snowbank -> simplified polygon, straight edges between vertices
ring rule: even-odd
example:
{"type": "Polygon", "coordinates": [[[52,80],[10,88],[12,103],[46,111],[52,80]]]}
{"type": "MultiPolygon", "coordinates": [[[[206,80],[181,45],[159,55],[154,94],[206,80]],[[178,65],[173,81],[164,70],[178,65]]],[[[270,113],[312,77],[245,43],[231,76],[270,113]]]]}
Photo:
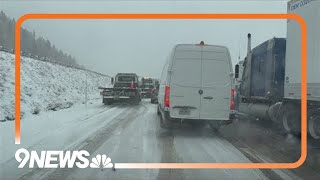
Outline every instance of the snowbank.
{"type": "MultiPolygon", "coordinates": [[[[52,110],[54,111],[70,107],[75,103],[85,103],[86,85],[86,78],[87,80],[87,93],[88,99],[100,98],[98,87],[103,86],[110,83],[110,78],[102,75],[82,70],[62,66],[25,57],[21,57],[21,109],[22,121],[25,114],[37,114],[43,111],[48,111],[52,110]]],[[[13,54],[0,51],[0,121],[14,120],[14,77],[15,79],[14,70],[15,59],[13,54]]]]}

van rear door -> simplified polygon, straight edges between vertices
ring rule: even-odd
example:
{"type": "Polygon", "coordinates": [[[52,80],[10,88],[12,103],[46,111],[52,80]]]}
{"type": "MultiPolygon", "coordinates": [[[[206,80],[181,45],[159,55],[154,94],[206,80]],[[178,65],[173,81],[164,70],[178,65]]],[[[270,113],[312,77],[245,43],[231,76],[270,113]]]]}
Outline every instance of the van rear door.
{"type": "Polygon", "coordinates": [[[203,46],[202,57],[202,64],[201,68],[202,70],[202,75],[201,88],[203,92],[200,99],[200,105],[201,103],[200,112],[200,119],[217,120],[228,120],[230,112],[231,89],[232,83],[231,85],[232,80],[230,74],[232,72],[231,61],[227,49],[222,47],[216,46],[203,46]]]}
{"type": "Polygon", "coordinates": [[[170,116],[176,118],[199,119],[200,105],[200,97],[198,92],[201,86],[201,47],[192,45],[178,45],[175,50],[173,57],[173,62],[171,71],[170,90],[170,116]]]}

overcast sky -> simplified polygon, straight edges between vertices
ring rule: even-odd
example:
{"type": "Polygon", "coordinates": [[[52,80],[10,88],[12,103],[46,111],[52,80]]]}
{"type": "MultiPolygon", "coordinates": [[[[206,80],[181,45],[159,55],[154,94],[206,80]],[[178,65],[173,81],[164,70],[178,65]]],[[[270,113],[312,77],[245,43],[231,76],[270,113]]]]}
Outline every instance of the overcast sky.
{"type": "MultiPolygon", "coordinates": [[[[60,49],[75,56],[79,63],[91,68],[96,71],[112,76],[119,72],[135,72],[141,76],[159,77],[161,72],[162,67],[171,49],[175,44],[184,43],[198,43],[203,40],[206,44],[226,45],[229,48],[232,58],[233,63],[237,63],[240,50],[241,60],[245,56],[247,45],[247,41],[246,37],[249,32],[252,34],[252,47],[273,37],[286,37],[286,20],[29,20],[22,25],[29,30],[35,30],[36,34],[44,37],[48,39],[60,49]]],[[[86,0],[76,1],[44,0],[6,1],[0,0],[0,9],[4,11],[7,15],[16,19],[24,14],[31,13],[286,13],[287,9],[287,0],[272,1],[268,0],[246,1],[242,0],[228,1],[120,1],[96,1],[86,0]]]]}

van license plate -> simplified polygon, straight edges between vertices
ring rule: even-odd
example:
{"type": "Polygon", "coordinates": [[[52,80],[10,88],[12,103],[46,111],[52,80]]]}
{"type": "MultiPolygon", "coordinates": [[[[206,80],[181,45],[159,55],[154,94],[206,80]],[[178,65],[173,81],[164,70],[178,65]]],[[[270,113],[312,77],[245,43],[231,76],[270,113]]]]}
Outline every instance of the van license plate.
{"type": "Polygon", "coordinates": [[[183,108],[179,110],[179,115],[190,115],[190,109],[187,108],[183,108]]]}

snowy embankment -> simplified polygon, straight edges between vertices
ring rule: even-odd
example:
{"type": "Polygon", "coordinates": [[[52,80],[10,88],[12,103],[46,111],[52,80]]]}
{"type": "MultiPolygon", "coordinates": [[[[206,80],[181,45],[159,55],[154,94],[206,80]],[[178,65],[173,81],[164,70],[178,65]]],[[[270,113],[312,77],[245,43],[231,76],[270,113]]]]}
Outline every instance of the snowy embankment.
{"type": "MultiPolygon", "coordinates": [[[[39,114],[45,111],[49,111],[67,108],[77,103],[85,103],[86,91],[87,88],[87,95],[88,99],[100,98],[98,87],[103,86],[110,83],[110,78],[102,75],[82,70],[62,66],[25,57],[21,57],[21,110],[22,122],[24,119],[25,115],[39,114]]],[[[12,54],[0,51],[0,121],[14,120],[14,112],[15,108],[14,99],[14,94],[15,74],[14,76],[15,62],[14,55],[12,54]]]]}

